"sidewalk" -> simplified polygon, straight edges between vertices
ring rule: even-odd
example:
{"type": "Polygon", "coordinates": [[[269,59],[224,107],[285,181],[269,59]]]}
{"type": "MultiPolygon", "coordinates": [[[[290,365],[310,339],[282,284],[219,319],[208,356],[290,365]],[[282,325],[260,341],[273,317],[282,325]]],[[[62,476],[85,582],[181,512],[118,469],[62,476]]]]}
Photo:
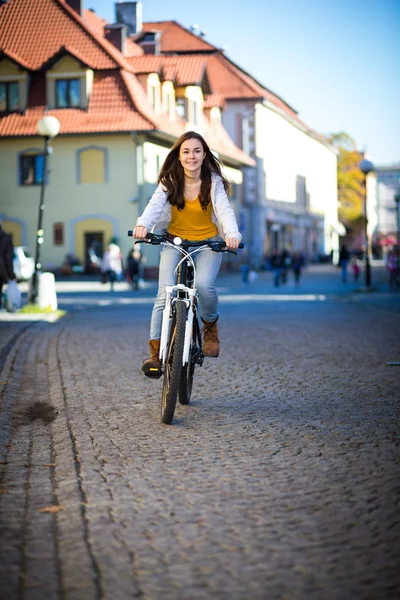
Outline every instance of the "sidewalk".
{"type": "MultiPolygon", "coordinates": [[[[217,280],[217,286],[221,293],[233,292],[237,293],[240,290],[249,290],[253,293],[296,294],[307,293],[319,293],[342,294],[363,290],[365,285],[363,273],[361,274],[358,282],[354,282],[352,274],[349,274],[347,284],[342,283],[340,269],[330,264],[312,264],[304,269],[299,286],[295,286],[292,274],[290,271],[287,283],[275,288],[273,284],[273,272],[259,271],[257,280],[246,286],[242,284],[240,272],[221,271],[217,280]]],[[[76,294],[85,293],[110,294],[110,285],[100,283],[98,276],[83,276],[79,278],[64,278],[56,280],[56,294],[76,294]]],[[[153,297],[157,288],[157,280],[143,281],[140,291],[133,291],[127,282],[115,282],[114,287],[114,293],[130,293],[134,295],[148,295],[153,297]]],[[[371,287],[373,291],[388,291],[388,279],[386,270],[380,261],[375,261],[372,265],[372,282],[371,287]]],[[[19,283],[22,294],[26,294],[28,290],[28,282],[19,283]]]]}

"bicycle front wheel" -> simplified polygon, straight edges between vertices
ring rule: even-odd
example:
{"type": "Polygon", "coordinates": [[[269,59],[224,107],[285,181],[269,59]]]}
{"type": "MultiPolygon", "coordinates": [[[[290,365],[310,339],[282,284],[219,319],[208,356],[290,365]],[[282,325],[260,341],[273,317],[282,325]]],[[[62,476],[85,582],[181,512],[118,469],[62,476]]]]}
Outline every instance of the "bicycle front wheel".
{"type": "Polygon", "coordinates": [[[175,304],[175,313],[171,329],[165,365],[162,395],[161,416],[162,422],[169,425],[173,419],[178,394],[180,387],[180,383],[182,371],[183,354],[185,337],[185,332],[187,313],[186,303],[182,300],[177,300],[175,304]]]}
{"type": "Polygon", "coordinates": [[[193,383],[194,371],[195,371],[196,357],[198,352],[198,348],[196,345],[196,324],[197,326],[196,315],[193,321],[193,328],[191,344],[189,352],[189,356],[188,363],[184,366],[182,368],[179,393],[179,402],[184,405],[189,404],[191,396],[193,383]]]}

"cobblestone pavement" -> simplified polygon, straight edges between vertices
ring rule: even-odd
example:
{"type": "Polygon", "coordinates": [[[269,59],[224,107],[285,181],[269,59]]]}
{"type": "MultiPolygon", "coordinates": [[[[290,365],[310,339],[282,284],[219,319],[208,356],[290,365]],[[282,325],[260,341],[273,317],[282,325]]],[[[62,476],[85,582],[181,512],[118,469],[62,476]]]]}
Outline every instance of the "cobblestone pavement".
{"type": "Polygon", "coordinates": [[[400,591],[399,432],[400,367],[386,364],[400,360],[400,317],[394,295],[377,297],[338,295],[333,298],[253,301],[250,290],[248,299],[221,298],[221,356],[196,371],[192,404],[178,407],[172,427],[160,423],[160,381],[146,380],[139,371],[146,349],[150,304],[95,306],[74,311],[55,323],[19,324],[14,333],[1,322],[0,333],[7,331],[0,386],[1,416],[0,451],[0,597],[5,600],[171,599],[294,600],[398,599],[400,591]]]}

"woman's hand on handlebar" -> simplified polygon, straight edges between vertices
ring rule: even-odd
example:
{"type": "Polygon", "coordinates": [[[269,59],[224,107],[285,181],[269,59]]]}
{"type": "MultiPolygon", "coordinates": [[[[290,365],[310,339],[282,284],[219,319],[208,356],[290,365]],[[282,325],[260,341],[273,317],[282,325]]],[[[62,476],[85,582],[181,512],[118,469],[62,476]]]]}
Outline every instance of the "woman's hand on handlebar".
{"type": "Polygon", "coordinates": [[[239,245],[239,241],[237,238],[231,237],[227,237],[225,240],[226,247],[230,250],[234,250],[238,249],[239,245]]]}
{"type": "Polygon", "coordinates": [[[136,239],[145,239],[148,233],[148,230],[143,226],[139,226],[136,226],[133,231],[133,237],[136,239]]]}

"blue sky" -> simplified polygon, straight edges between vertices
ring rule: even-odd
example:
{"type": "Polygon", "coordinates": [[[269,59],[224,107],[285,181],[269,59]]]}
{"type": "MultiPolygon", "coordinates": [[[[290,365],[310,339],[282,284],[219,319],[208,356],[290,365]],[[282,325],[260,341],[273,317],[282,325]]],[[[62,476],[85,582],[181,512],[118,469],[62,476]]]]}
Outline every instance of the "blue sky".
{"type": "MultiPolygon", "coordinates": [[[[186,27],[196,24],[206,33],[205,39],[216,46],[225,48],[226,55],[297,110],[301,118],[311,127],[322,133],[345,131],[355,140],[359,149],[365,149],[376,165],[400,163],[400,0],[193,0],[142,0],[144,21],[176,20],[186,27]]],[[[114,22],[114,0],[84,0],[84,8],[93,8],[101,17],[114,22]]]]}

